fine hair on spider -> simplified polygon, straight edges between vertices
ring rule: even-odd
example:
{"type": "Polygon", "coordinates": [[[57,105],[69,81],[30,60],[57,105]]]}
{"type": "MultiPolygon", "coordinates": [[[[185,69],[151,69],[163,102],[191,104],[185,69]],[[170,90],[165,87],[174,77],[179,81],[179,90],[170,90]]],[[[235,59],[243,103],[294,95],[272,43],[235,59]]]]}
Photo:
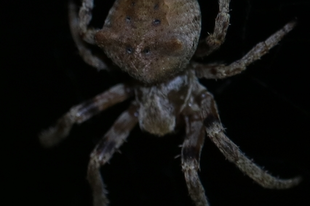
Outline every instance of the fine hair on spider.
{"type": "Polygon", "coordinates": [[[198,58],[207,56],[219,48],[224,41],[229,25],[230,18],[229,11],[230,0],[218,0],[219,9],[215,22],[214,31],[204,39],[200,40],[201,22],[201,14],[198,0],[116,0],[107,17],[102,28],[98,29],[89,26],[94,5],[94,0],[83,0],[78,13],[78,7],[73,1],[69,1],[69,20],[72,36],[80,55],[86,63],[100,70],[106,70],[110,67],[103,61],[108,57],[123,71],[129,74],[132,78],[126,82],[117,85],[87,101],[73,107],[57,121],[56,125],[42,132],[39,136],[42,145],[49,147],[54,146],[67,137],[73,125],[82,123],[110,107],[133,97],[131,104],[117,119],[109,130],[98,143],[91,154],[87,174],[87,178],[93,192],[93,206],[104,206],[108,205],[107,191],[100,173],[100,167],[107,163],[126,139],[133,128],[138,124],[142,130],[158,136],[163,136],[177,130],[180,126],[184,126],[186,135],[181,150],[181,165],[190,197],[196,206],[209,206],[204,189],[197,174],[200,167],[200,155],[206,136],[218,147],[226,159],[235,164],[239,169],[262,187],[274,189],[284,189],[293,187],[301,181],[300,177],[288,179],[280,179],[269,174],[244,155],[237,146],[226,135],[219,116],[217,106],[212,94],[208,92],[204,86],[199,83],[198,78],[215,79],[221,79],[238,74],[245,70],[247,66],[259,59],[278,43],[281,39],[293,29],[296,21],[289,22],[265,40],[259,43],[240,59],[230,64],[208,64],[196,62],[198,58]],[[90,45],[100,47],[103,52],[99,55],[93,53],[90,45]]]}

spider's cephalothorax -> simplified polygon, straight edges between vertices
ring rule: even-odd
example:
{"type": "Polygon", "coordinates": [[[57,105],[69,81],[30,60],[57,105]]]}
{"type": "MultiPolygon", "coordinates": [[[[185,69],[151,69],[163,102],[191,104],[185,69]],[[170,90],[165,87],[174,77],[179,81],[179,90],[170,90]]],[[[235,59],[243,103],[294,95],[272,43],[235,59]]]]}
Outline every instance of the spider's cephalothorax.
{"type": "Polygon", "coordinates": [[[200,154],[206,135],[211,139],[227,159],[235,164],[243,172],[263,187],[279,189],[289,188],[299,183],[300,177],[285,180],[274,177],[270,175],[246,157],[232,141],[226,136],[218,114],[217,107],[212,95],[198,82],[197,78],[217,79],[231,76],[242,72],[250,64],[261,57],[280,41],[294,26],[296,22],[290,22],[263,42],[259,43],[242,58],[228,65],[220,64],[201,64],[190,59],[206,56],[216,50],[224,42],[229,23],[229,6],[230,0],[219,0],[219,12],[216,18],[214,32],[198,43],[201,26],[200,19],[200,10],[197,0],[116,0],[110,11],[102,29],[96,29],[88,27],[92,18],[93,0],[83,0],[78,17],[76,5],[70,1],[69,8],[69,16],[72,35],[80,54],[85,62],[100,70],[108,68],[102,57],[92,53],[89,44],[99,46],[114,63],[134,78],[136,83],[120,83],[92,99],[71,108],[69,112],[57,121],[56,125],[41,133],[40,138],[43,145],[52,147],[68,135],[73,124],[79,124],[115,104],[135,95],[135,99],[128,109],[121,114],[112,127],[104,136],[97,145],[91,155],[89,164],[87,177],[93,191],[94,206],[106,206],[109,202],[106,196],[106,190],[100,174],[99,168],[108,161],[125,140],[134,126],[138,124],[142,130],[161,136],[176,130],[177,126],[185,126],[186,136],[182,147],[181,156],[182,168],[190,196],[197,206],[205,206],[209,205],[197,172],[199,168],[200,154]]]}

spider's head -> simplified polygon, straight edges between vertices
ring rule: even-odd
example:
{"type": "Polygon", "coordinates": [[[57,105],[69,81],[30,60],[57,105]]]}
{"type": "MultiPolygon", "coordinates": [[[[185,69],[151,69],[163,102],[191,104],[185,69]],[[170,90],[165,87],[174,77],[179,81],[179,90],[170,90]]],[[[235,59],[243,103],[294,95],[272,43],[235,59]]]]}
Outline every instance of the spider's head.
{"type": "Polygon", "coordinates": [[[118,0],[115,4],[105,22],[104,28],[96,33],[95,38],[97,43],[112,60],[116,64],[123,70],[138,80],[148,84],[152,84],[162,82],[174,76],[185,69],[196,49],[200,32],[200,12],[198,4],[189,9],[183,4],[179,4],[174,1],[156,1],[152,0],[146,1],[139,0],[135,1],[123,0],[118,0]],[[189,10],[192,13],[186,14],[189,10]]]}

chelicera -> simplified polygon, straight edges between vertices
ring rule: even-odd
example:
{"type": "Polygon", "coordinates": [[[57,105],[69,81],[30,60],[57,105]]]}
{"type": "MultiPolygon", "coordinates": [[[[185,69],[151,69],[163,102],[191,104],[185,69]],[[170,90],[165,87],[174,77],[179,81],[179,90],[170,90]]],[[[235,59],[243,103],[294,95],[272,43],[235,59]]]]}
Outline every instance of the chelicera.
{"type": "Polygon", "coordinates": [[[138,124],[142,130],[158,136],[163,136],[174,131],[181,126],[185,127],[186,136],[181,151],[181,164],[190,197],[197,206],[204,206],[209,205],[202,185],[199,179],[198,174],[201,150],[206,136],[214,143],[228,160],[232,162],[243,172],[263,187],[279,189],[289,188],[296,185],[300,182],[300,178],[280,179],[272,176],[248,159],[226,135],[219,116],[216,104],[212,96],[203,85],[198,82],[198,78],[219,79],[235,75],[245,70],[247,66],[261,57],[280,41],[295,25],[294,21],[288,23],[264,41],[258,44],[239,60],[228,65],[222,64],[204,64],[194,61],[198,57],[204,57],[217,50],[224,41],[229,24],[229,0],[219,0],[219,11],[215,21],[214,32],[199,42],[201,26],[201,17],[199,5],[197,0],[116,0],[107,17],[102,29],[90,28],[89,24],[92,18],[93,0],[83,0],[78,16],[76,5],[71,1],[69,5],[69,16],[72,35],[80,54],[85,61],[99,70],[109,69],[101,57],[94,55],[88,45],[94,45],[100,47],[106,55],[122,70],[131,76],[132,80],[127,83],[121,83],[100,94],[92,99],[73,107],[62,117],[58,120],[55,126],[41,133],[40,140],[44,146],[54,146],[68,135],[73,124],[80,124],[109,107],[131,97],[135,97],[128,109],[121,114],[112,127],[99,142],[91,154],[90,159],[87,178],[93,191],[94,206],[108,206],[107,191],[101,177],[99,168],[105,164],[120,147],[134,127],[138,124]]]}

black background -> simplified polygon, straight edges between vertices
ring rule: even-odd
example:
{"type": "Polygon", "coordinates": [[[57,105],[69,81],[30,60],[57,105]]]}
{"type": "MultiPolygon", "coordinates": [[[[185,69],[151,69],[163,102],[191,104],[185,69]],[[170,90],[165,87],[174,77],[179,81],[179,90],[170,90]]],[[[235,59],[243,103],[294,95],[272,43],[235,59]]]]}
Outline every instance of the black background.
{"type": "MultiPolygon", "coordinates": [[[[40,1],[29,1],[14,1],[2,3],[1,22],[1,62],[4,63],[1,67],[2,110],[1,143],[3,154],[1,184],[5,191],[1,193],[3,205],[19,205],[24,204],[52,206],[92,205],[91,194],[86,178],[86,172],[89,155],[98,140],[109,128],[117,116],[127,108],[129,102],[124,102],[104,112],[80,126],[74,127],[68,139],[52,149],[44,149],[40,145],[36,136],[41,130],[51,125],[72,106],[92,97],[128,77],[116,72],[97,71],[84,63],[78,55],[69,31],[67,17],[67,1],[48,0],[40,1]]],[[[294,18],[298,19],[298,26],[264,57],[250,66],[242,74],[223,80],[205,80],[201,81],[214,95],[218,105],[222,121],[227,130],[227,134],[246,154],[273,174],[286,179],[300,174],[304,179],[300,186],[287,190],[271,190],[260,187],[225,159],[213,143],[207,137],[201,157],[201,169],[200,176],[211,205],[251,205],[255,206],[294,205],[302,206],[310,205],[310,178],[309,119],[310,115],[309,84],[310,13],[310,0],[234,0],[231,4],[231,22],[225,43],[219,50],[203,61],[208,62],[218,61],[229,63],[240,58],[257,43],[263,40],[294,18]]],[[[110,163],[101,169],[110,194],[111,205],[193,205],[188,195],[180,164],[180,159],[173,158],[178,155],[184,134],[180,133],[160,138],[141,132],[137,126],[132,132],[127,142],[121,148],[122,154],[115,154],[110,163]]],[[[217,0],[200,1],[203,18],[202,37],[212,30],[217,10],[217,0]]],[[[107,13],[113,2],[109,0],[96,2],[95,26],[102,24],[107,13]]]]}

